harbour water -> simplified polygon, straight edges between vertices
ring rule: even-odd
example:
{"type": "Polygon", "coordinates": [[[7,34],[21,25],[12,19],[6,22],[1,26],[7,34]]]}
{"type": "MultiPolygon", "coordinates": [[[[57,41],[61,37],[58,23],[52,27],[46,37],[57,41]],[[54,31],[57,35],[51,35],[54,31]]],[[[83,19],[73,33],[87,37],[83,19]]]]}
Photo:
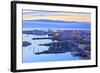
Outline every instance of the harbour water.
{"type": "Polygon", "coordinates": [[[40,38],[44,37],[48,37],[48,35],[43,35],[41,36],[37,35],[39,36],[35,35],[31,35],[23,34],[23,41],[28,41],[32,44],[30,46],[24,47],[23,48],[23,63],[27,63],[38,62],[46,62],[59,61],[63,61],[67,60],[65,61],[72,60],[80,60],[80,58],[78,57],[74,57],[71,53],[71,52],[62,53],[50,54],[41,54],[37,55],[34,53],[39,52],[41,52],[47,50],[48,50],[49,47],[47,46],[39,46],[39,44],[48,43],[52,42],[51,41],[50,39],[40,40],[32,40],[33,36],[34,38],[37,37],[35,38],[39,37],[37,38],[42,37],[40,38]]]}

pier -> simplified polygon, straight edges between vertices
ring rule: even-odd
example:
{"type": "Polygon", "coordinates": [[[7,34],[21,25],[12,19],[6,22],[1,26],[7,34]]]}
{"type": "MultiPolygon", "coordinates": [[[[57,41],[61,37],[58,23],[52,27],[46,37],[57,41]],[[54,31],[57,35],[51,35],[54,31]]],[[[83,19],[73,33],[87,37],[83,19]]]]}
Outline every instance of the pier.
{"type": "Polygon", "coordinates": [[[43,37],[41,38],[32,38],[32,40],[39,40],[50,39],[54,39],[51,37],[43,37]]]}

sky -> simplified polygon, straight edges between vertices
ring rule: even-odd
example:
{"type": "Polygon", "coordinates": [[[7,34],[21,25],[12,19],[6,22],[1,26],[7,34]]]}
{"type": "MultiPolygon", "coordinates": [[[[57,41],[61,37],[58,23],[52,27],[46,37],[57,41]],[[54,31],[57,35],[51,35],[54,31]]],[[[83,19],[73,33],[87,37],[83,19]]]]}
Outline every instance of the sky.
{"type": "Polygon", "coordinates": [[[73,12],[59,11],[52,11],[38,10],[23,10],[23,20],[35,20],[42,19],[55,20],[69,21],[85,22],[91,22],[91,14],[90,13],[78,12],[73,12]]]}

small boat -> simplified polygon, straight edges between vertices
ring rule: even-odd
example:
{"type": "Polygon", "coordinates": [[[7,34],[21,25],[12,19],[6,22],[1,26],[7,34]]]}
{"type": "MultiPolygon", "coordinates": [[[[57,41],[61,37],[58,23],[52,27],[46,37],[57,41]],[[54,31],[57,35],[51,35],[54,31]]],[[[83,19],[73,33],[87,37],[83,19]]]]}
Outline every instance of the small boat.
{"type": "Polygon", "coordinates": [[[22,41],[23,47],[30,46],[31,44],[31,43],[27,41],[23,41],[23,43],[22,41]]]}

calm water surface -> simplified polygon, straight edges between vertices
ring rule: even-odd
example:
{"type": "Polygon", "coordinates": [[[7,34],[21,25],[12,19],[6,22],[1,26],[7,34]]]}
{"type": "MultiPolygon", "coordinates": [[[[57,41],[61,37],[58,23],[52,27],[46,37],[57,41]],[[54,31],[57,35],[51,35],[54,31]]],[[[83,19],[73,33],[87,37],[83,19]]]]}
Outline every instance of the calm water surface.
{"type": "Polygon", "coordinates": [[[50,39],[40,40],[32,40],[32,38],[38,37],[42,37],[40,38],[44,37],[48,37],[48,35],[39,36],[33,35],[28,35],[28,36],[25,34],[23,34],[23,41],[30,41],[28,42],[32,43],[32,45],[25,47],[23,47],[23,63],[39,62],[44,62],[55,61],[59,61],[72,60],[79,60],[79,57],[73,57],[70,52],[63,53],[59,54],[61,53],[57,54],[41,54],[37,55],[34,53],[38,52],[41,52],[45,50],[48,50],[48,47],[46,46],[39,46],[39,44],[47,43],[52,42],[50,39]]]}

